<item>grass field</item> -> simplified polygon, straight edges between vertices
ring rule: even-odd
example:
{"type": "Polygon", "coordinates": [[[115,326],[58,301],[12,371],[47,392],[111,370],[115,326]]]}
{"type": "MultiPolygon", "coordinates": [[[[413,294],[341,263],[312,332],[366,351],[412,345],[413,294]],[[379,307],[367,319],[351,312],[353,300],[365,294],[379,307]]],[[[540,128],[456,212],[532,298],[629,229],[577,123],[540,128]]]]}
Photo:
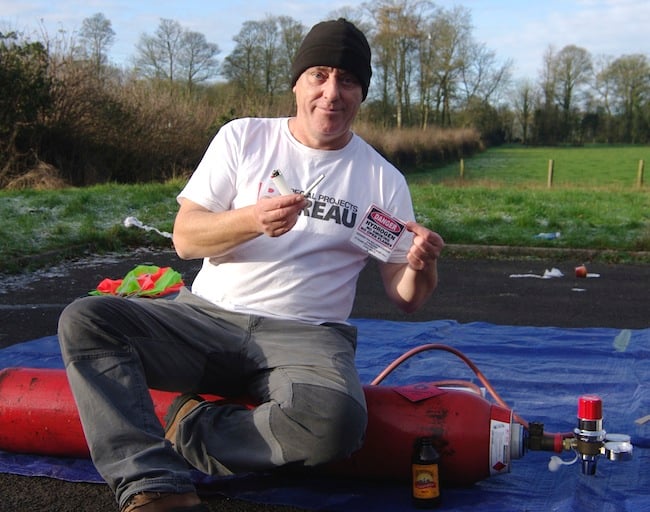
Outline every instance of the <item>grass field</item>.
{"type": "MultiPolygon", "coordinates": [[[[458,179],[458,164],[407,175],[419,221],[440,233],[448,244],[490,245],[582,249],[617,252],[613,259],[650,261],[650,257],[631,253],[650,251],[650,185],[635,186],[639,159],[650,161],[650,147],[599,147],[594,148],[495,148],[466,161],[464,180],[458,179]],[[550,157],[556,161],[554,187],[547,188],[546,173],[550,157]],[[549,240],[539,237],[540,233],[560,233],[559,237],[549,240]]],[[[40,256],[39,263],[59,257],[62,252],[76,253],[85,248],[96,250],[125,250],[130,247],[145,245],[169,246],[169,240],[150,232],[124,227],[124,218],[134,215],[145,224],[171,232],[176,208],[175,197],[184,184],[178,180],[164,184],[128,185],[110,184],[80,189],[9,191],[0,192],[0,239],[0,271],[15,271],[25,266],[25,257],[40,256]]]]}
{"type": "MultiPolygon", "coordinates": [[[[582,148],[562,147],[540,148],[504,147],[493,148],[464,161],[464,180],[471,182],[495,183],[500,187],[506,185],[536,187],[547,187],[548,175],[549,160],[553,160],[553,187],[573,187],[633,189],[637,184],[639,161],[643,160],[650,168],[650,146],[591,146],[582,148]]],[[[460,180],[460,164],[456,162],[440,168],[426,170],[413,176],[414,181],[421,183],[440,183],[460,180]]],[[[648,168],[646,175],[650,175],[648,168]]]]}
{"type": "Polygon", "coordinates": [[[461,178],[459,162],[408,175],[417,212],[424,223],[441,232],[449,243],[464,244],[469,236],[473,245],[527,246],[620,251],[650,251],[650,197],[648,185],[639,186],[639,160],[650,162],[650,146],[595,146],[579,148],[536,148],[506,147],[494,148],[465,161],[461,178]],[[549,188],[549,160],[553,160],[553,177],[549,188]],[[559,233],[558,237],[548,241],[543,237],[545,233],[559,233]]]}

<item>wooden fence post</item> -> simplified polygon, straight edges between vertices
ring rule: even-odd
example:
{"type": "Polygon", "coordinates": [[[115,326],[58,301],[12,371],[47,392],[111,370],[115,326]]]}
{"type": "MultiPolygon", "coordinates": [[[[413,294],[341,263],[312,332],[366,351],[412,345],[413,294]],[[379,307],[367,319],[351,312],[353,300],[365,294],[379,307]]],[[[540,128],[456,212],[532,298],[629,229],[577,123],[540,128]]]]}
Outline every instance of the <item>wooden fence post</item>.
{"type": "Polygon", "coordinates": [[[464,178],[464,160],[462,157],[460,160],[460,179],[463,180],[464,178]]]}
{"type": "Polygon", "coordinates": [[[550,159],[548,163],[547,185],[548,188],[552,188],[553,181],[554,167],[554,160],[550,159]]]}
{"type": "Polygon", "coordinates": [[[637,174],[637,186],[638,188],[642,188],[644,179],[644,160],[639,160],[637,174]]]}

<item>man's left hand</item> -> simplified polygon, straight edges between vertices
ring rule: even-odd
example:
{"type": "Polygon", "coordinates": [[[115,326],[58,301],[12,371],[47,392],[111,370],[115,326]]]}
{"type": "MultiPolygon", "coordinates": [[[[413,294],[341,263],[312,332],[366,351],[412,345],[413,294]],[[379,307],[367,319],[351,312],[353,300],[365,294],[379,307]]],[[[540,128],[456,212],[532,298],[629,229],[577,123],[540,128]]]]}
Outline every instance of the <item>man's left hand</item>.
{"type": "Polygon", "coordinates": [[[406,229],[410,232],[414,234],[413,242],[407,255],[408,264],[414,270],[418,271],[426,269],[430,264],[438,259],[445,244],[441,236],[437,233],[413,221],[406,222],[406,229]]]}

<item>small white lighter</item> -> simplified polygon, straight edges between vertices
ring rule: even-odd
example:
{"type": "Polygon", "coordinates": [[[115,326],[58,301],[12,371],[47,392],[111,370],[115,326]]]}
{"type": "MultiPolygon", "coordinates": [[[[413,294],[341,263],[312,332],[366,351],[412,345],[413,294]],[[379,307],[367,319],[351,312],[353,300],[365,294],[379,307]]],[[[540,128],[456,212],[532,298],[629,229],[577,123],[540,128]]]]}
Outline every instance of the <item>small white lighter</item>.
{"type": "MultiPolygon", "coordinates": [[[[271,179],[274,184],[282,195],[292,194],[293,192],[289,187],[283,177],[281,171],[275,169],[271,174],[271,179]]],[[[322,173],[316,179],[303,193],[303,195],[307,196],[325,177],[322,173]]]]}
{"type": "Polygon", "coordinates": [[[274,184],[282,195],[288,195],[294,192],[289,188],[280,171],[276,169],[271,174],[271,179],[274,184]]]}

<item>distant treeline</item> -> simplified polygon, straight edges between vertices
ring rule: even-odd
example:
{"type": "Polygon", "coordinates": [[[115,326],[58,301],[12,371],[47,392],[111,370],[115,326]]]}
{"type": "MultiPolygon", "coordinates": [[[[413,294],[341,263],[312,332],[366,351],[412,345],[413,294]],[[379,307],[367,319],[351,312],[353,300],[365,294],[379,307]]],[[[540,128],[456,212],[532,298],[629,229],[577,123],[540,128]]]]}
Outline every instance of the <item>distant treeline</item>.
{"type": "MultiPolygon", "coordinates": [[[[115,35],[110,21],[100,13],[86,19],[75,35],[33,41],[18,33],[0,33],[0,180],[0,187],[35,186],[39,183],[83,185],[109,181],[126,182],[161,180],[187,173],[195,167],[213,134],[228,120],[246,116],[288,116],[294,112],[293,96],[289,86],[289,64],[308,27],[286,16],[267,16],[259,21],[246,21],[234,39],[236,47],[222,61],[217,58],[221,50],[202,34],[185,29],[176,21],[163,18],[154,33],[142,35],[134,51],[133,66],[127,69],[111,65],[108,53],[115,35]]],[[[373,51],[373,83],[355,129],[404,171],[422,164],[430,165],[472,154],[483,146],[517,141],[531,145],[602,143],[648,143],[650,139],[650,63],[643,53],[595,60],[585,49],[572,45],[546,51],[538,81],[512,82],[511,62],[499,62],[495,53],[473,38],[470,11],[462,7],[445,9],[423,0],[382,0],[337,13],[357,23],[368,35],[373,51]]]]}
{"type": "MultiPolygon", "coordinates": [[[[193,170],[217,130],[230,119],[246,115],[289,116],[294,112],[293,95],[289,90],[275,96],[272,103],[264,104],[242,94],[236,85],[229,83],[198,87],[191,91],[182,84],[153,78],[144,79],[134,76],[97,74],[96,67],[84,60],[59,58],[48,53],[42,43],[0,44],[1,72],[0,88],[8,93],[0,97],[0,188],[55,188],[65,186],[82,186],[108,182],[129,183],[165,180],[187,174],[193,170]]],[[[475,129],[406,128],[387,131],[361,120],[354,128],[390,160],[405,170],[425,163],[444,162],[474,153],[483,147],[479,134],[475,129]]]]}

